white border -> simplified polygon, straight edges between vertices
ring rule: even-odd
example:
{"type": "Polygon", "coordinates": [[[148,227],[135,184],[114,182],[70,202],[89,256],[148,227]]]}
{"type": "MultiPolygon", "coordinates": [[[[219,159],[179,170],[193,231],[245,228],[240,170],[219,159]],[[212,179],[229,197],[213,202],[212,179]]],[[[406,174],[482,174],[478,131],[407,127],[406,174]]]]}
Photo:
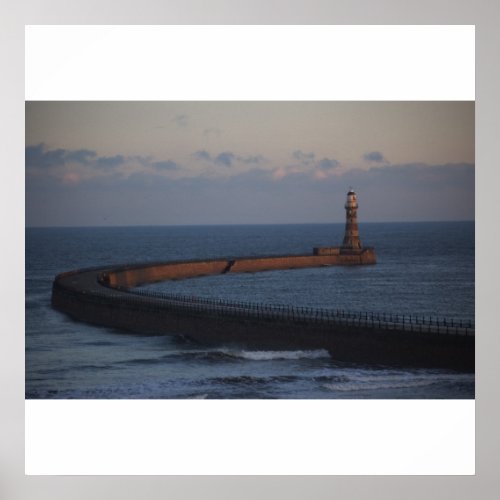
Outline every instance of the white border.
{"type": "Polygon", "coordinates": [[[474,72],[474,26],[352,26],[300,25],[234,26],[228,25],[176,26],[26,26],[26,100],[474,100],[475,91],[474,72]]]}
{"type": "MultiPolygon", "coordinates": [[[[176,100],[180,99],[357,100],[474,100],[474,26],[169,26],[157,27],[103,26],[31,26],[26,29],[26,100],[176,100]]],[[[425,474],[474,474],[474,401],[436,401],[424,402],[390,401],[235,402],[135,401],[26,401],[26,471],[30,474],[425,474]]]]}
{"type": "Polygon", "coordinates": [[[418,474],[437,475],[474,475],[474,401],[394,401],[342,401],[135,401],[26,401],[26,474],[93,475],[319,475],[343,474],[404,475],[418,474]]]}

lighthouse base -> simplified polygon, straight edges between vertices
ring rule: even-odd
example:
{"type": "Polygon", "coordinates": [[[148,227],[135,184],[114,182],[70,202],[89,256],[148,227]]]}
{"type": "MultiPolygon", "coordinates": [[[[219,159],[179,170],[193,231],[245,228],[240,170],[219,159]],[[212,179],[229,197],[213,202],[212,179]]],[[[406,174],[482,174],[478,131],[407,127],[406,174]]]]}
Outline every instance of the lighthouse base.
{"type": "Polygon", "coordinates": [[[335,264],[340,265],[367,264],[376,264],[376,256],[374,248],[370,247],[367,247],[359,249],[352,249],[340,247],[313,247],[313,256],[338,256],[338,260],[335,260],[335,264]]]}

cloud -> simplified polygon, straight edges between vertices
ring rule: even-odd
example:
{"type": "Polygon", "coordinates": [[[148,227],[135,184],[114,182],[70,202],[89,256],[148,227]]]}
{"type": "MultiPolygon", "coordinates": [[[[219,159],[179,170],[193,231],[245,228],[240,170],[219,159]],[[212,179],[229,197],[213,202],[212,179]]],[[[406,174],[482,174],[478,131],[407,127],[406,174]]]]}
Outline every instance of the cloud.
{"type": "Polygon", "coordinates": [[[292,153],[293,158],[305,164],[309,164],[314,161],[315,155],[315,154],[311,152],[312,153],[305,153],[300,150],[297,150],[292,153]]]}
{"type": "Polygon", "coordinates": [[[278,167],[278,168],[273,171],[273,178],[276,180],[281,180],[289,176],[295,176],[305,174],[316,180],[323,180],[334,174],[334,169],[340,165],[339,161],[333,158],[329,158],[325,157],[319,160],[316,159],[316,154],[313,152],[305,153],[300,150],[296,150],[292,153],[292,157],[299,162],[292,165],[278,167]]]}
{"type": "Polygon", "coordinates": [[[81,149],[74,151],[66,151],[66,160],[69,162],[74,162],[84,164],[88,164],[91,160],[97,156],[97,152],[86,149],[81,149]]]}
{"type": "Polygon", "coordinates": [[[379,213],[382,220],[397,220],[406,218],[411,219],[411,213],[420,215],[413,216],[413,220],[443,220],[457,218],[470,219],[474,218],[474,198],[475,170],[474,165],[464,163],[460,164],[429,165],[417,163],[412,164],[390,165],[373,167],[368,170],[360,169],[353,169],[345,172],[334,180],[344,186],[352,186],[359,194],[364,193],[368,198],[373,200],[372,206],[367,208],[379,213]]]}
{"type": "Polygon", "coordinates": [[[156,169],[161,171],[162,170],[177,170],[181,168],[178,164],[171,160],[166,160],[168,161],[163,161],[151,162],[151,166],[156,169]]]}
{"type": "Polygon", "coordinates": [[[242,162],[248,164],[259,164],[264,162],[265,158],[261,155],[256,155],[254,156],[250,156],[244,157],[238,156],[237,159],[242,162]]]}
{"type": "Polygon", "coordinates": [[[74,172],[68,172],[63,175],[62,179],[61,179],[63,184],[69,184],[67,185],[77,184],[82,180],[80,175],[78,173],[74,172]]]}
{"type": "Polygon", "coordinates": [[[110,168],[114,168],[124,164],[126,160],[124,156],[120,155],[114,155],[116,156],[105,157],[101,157],[97,158],[96,164],[98,168],[102,167],[107,169],[110,168]]]}
{"type": "Polygon", "coordinates": [[[184,114],[180,114],[173,117],[172,121],[178,126],[181,127],[185,127],[188,125],[189,119],[188,121],[188,116],[184,114]]]}
{"type": "Polygon", "coordinates": [[[26,167],[45,168],[63,166],[68,163],[75,163],[83,165],[88,165],[97,157],[97,153],[94,151],[86,149],[70,150],[63,149],[61,148],[49,150],[44,143],[25,147],[25,163],[26,167]]]}
{"type": "Polygon", "coordinates": [[[314,164],[313,178],[318,181],[322,181],[328,178],[339,164],[339,162],[334,159],[324,158],[314,164]]]}
{"type": "Polygon", "coordinates": [[[316,167],[322,170],[330,170],[336,168],[339,164],[339,162],[334,159],[324,158],[318,162],[317,163],[316,167]]]}
{"type": "Polygon", "coordinates": [[[290,165],[288,166],[283,166],[276,168],[272,171],[272,178],[275,180],[281,180],[289,176],[297,175],[304,176],[304,171],[302,167],[294,165],[290,165]]]}
{"type": "Polygon", "coordinates": [[[209,153],[205,150],[201,150],[197,151],[192,155],[196,158],[200,160],[208,161],[212,161],[212,159],[209,153]]]}
{"type": "Polygon", "coordinates": [[[36,145],[30,145],[25,148],[27,175],[48,175],[67,185],[75,185],[96,178],[105,183],[105,177],[117,179],[130,176],[134,171],[143,170],[149,175],[153,175],[153,170],[163,175],[168,172],[180,170],[182,166],[171,159],[163,160],[157,160],[150,156],[126,156],[119,154],[108,156],[100,156],[94,151],[86,149],[68,150],[62,148],[50,150],[42,143],[36,145]]]}
{"type": "Polygon", "coordinates": [[[221,153],[216,156],[214,160],[216,164],[221,165],[228,167],[232,166],[233,162],[236,158],[234,154],[231,152],[226,151],[221,153]]]}
{"type": "MultiPolygon", "coordinates": [[[[320,169],[305,169],[300,165],[293,166],[294,171],[275,183],[276,171],[256,167],[243,171],[231,170],[232,176],[169,177],[155,168],[144,168],[127,176],[114,169],[106,175],[83,178],[78,177],[83,168],[77,171],[67,170],[63,181],[52,175],[26,177],[26,225],[89,225],[102,224],[102,213],[113,215],[113,224],[229,224],[248,223],[343,222],[345,217],[344,205],[346,193],[351,185],[359,195],[359,215],[361,223],[372,221],[461,220],[474,219],[474,164],[462,164],[427,165],[415,163],[398,165],[381,165],[366,169],[335,170],[336,174],[327,176],[319,183],[315,175],[320,169]]],[[[151,161],[148,167],[162,162],[151,161]]]]}
{"type": "Polygon", "coordinates": [[[304,166],[313,167],[325,171],[330,170],[338,166],[339,163],[336,159],[323,157],[321,160],[316,160],[316,154],[313,152],[305,153],[301,150],[297,150],[292,153],[292,157],[300,162],[304,166]]]}
{"type": "Polygon", "coordinates": [[[387,161],[381,152],[377,151],[373,151],[363,155],[363,159],[368,162],[387,163],[387,161]]]}
{"type": "Polygon", "coordinates": [[[196,159],[209,162],[219,166],[229,167],[233,166],[235,162],[240,162],[248,165],[252,164],[256,165],[265,162],[265,158],[261,154],[244,156],[238,155],[230,151],[225,151],[213,156],[207,150],[199,150],[192,154],[196,159]]]}
{"type": "Polygon", "coordinates": [[[38,167],[45,168],[64,165],[66,160],[66,150],[62,149],[51,150],[47,150],[44,144],[42,143],[34,146],[29,146],[25,148],[25,162],[27,167],[38,167]]]}

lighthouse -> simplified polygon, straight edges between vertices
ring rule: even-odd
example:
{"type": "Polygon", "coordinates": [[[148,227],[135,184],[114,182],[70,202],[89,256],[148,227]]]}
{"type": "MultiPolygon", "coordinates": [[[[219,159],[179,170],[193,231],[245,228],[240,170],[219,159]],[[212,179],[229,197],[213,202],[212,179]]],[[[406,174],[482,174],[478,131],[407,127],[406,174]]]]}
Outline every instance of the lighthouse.
{"type": "Polygon", "coordinates": [[[376,264],[376,258],[374,247],[363,247],[359,238],[359,234],[357,218],[357,210],[358,208],[357,195],[351,187],[347,194],[347,199],[344,206],[346,213],[346,219],[344,239],[341,246],[332,247],[328,246],[323,246],[313,247],[313,256],[321,258],[320,265],[355,265],[376,264]]]}
{"type": "Polygon", "coordinates": [[[362,247],[361,242],[359,238],[359,234],[357,218],[358,203],[356,194],[351,187],[347,195],[347,199],[345,204],[346,216],[345,232],[341,250],[360,250],[362,247]]]}

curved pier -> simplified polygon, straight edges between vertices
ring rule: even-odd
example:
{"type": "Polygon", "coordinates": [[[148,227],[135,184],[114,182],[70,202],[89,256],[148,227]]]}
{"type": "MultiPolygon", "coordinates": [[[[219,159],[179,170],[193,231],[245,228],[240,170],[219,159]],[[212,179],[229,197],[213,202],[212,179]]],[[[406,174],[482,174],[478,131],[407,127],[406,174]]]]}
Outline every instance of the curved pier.
{"type": "Polygon", "coordinates": [[[336,265],[374,264],[376,260],[373,249],[366,248],[359,251],[347,252],[317,252],[313,255],[299,255],[217,259],[152,263],[112,266],[72,271],[56,276],[53,285],[52,306],[80,321],[142,333],[183,335],[203,343],[232,343],[258,349],[327,349],[333,358],[340,361],[398,366],[449,368],[464,371],[474,371],[474,326],[469,323],[394,315],[387,315],[246,303],[133,290],[136,286],[154,282],[236,272],[250,272],[336,265]]]}

